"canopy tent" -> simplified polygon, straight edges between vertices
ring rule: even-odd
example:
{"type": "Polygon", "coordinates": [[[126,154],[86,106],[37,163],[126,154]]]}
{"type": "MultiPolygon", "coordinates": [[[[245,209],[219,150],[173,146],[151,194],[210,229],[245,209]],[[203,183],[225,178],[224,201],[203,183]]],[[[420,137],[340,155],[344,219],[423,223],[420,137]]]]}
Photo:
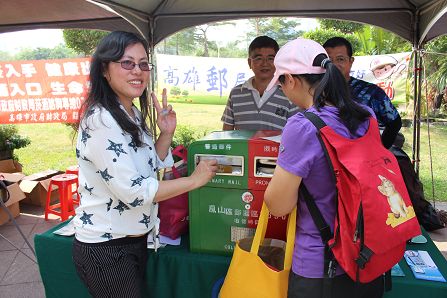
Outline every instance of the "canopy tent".
{"type": "Polygon", "coordinates": [[[315,0],[311,1],[303,0],[243,0],[210,1],[206,0],[117,0],[113,1],[101,0],[38,0],[34,1],[20,0],[13,1],[1,1],[0,33],[19,30],[43,28],[86,28],[110,30],[129,30],[136,31],[143,35],[153,46],[168,36],[184,28],[206,23],[231,19],[244,18],[259,16],[291,16],[340,19],[372,24],[381,27],[397,34],[410,42],[417,48],[433,38],[446,33],[447,23],[447,0],[349,0],[337,1],[315,0]]]}
{"type": "Polygon", "coordinates": [[[329,18],[353,21],[379,26],[392,32],[411,42],[415,51],[415,69],[414,96],[415,100],[413,154],[417,172],[419,158],[421,77],[420,72],[422,64],[421,57],[419,52],[427,41],[447,33],[447,0],[345,0],[341,1],[309,0],[229,0],[221,1],[199,0],[117,0],[113,1],[101,0],[17,0],[13,1],[1,1],[0,20],[0,33],[5,32],[43,28],[84,28],[110,30],[123,30],[137,32],[147,39],[152,48],[166,37],[185,28],[211,22],[233,19],[263,16],[290,16],[320,18],[329,18]]]}

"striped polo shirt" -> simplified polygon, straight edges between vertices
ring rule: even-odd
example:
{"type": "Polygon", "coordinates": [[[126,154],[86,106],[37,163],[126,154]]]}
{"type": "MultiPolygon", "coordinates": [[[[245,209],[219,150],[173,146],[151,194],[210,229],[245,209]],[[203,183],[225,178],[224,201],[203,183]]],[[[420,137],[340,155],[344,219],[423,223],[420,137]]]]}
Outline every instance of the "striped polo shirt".
{"type": "Polygon", "coordinates": [[[235,130],[282,130],[286,123],[288,118],[295,114],[299,109],[291,102],[287,98],[279,87],[276,87],[260,97],[258,92],[251,84],[252,78],[243,84],[237,86],[232,89],[224,112],[221,119],[223,123],[234,126],[235,130]]]}

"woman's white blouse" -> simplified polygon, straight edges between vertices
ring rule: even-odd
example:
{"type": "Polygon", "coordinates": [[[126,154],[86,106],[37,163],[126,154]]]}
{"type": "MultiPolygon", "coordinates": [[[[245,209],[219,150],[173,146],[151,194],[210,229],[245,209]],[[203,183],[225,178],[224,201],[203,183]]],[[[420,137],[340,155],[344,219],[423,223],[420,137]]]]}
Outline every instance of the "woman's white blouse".
{"type": "MultiPolygon", "coordinates": [[[[143,132],[144,147],[137,147],[130,134],[126,134],[108,111],[103,108],[96,107],[81,124],[78,134],[76,153],[79,165],[79,193],[81,197],[80,205],[76,210],[74,221],[76,237],[79,241],[90,243],[101,242],[133,235],[139,235],[149,232],[158,222],[157,213],[159,206],[152,201],[158,189],[157,170],[161,168],[170,167],[174,164],[170,150],[164,161],[160,160],[156,152],[152,138],[143,132]]],[[[136,116],[135,122],[141,126],[141,113],[134,107],[132,108],[136,116]]]]}

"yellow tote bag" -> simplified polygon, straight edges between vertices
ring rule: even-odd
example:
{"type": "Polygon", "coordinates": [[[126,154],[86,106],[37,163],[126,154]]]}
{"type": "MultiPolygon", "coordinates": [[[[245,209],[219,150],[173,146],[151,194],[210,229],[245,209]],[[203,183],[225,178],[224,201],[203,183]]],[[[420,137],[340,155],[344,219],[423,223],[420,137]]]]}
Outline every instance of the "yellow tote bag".
{"type": "Polygon", "coordinates": [[[287,227],[287,242],[274,239],[264,239],[268,221],[269,212],[267,207],[264,202],[263,204],[254,239],[250,238],[243,239],[237,242],[232,258],[229,269],[219,295],[220,298],[286,298],[287,294],[289,273],[291,268],[296,226],[296,207],[289,216],[287,227]],[[283,269],[278,271],[270,267],[283,269]],[[271,266],[267,265],[264,260],[271,264],[271,266]],[[273,257],[272,261],[269,257],[273,257]]]}

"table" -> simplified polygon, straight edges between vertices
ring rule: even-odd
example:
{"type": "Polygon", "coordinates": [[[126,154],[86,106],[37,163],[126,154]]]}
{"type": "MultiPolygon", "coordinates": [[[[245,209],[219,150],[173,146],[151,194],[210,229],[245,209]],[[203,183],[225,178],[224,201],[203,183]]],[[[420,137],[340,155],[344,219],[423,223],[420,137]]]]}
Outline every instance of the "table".
{"type": "MultiPolygon", "coordinates": [[[[406,277],[392,277],[392,291],[385,293],[384,298],[392,298],[396,297],[409,298],[440,298],[447,297],[447,283],[438,282],[421,280],[415,278],[409,266],[403,258],[399,263],[406,277]]],[[[421,226],[422,234],[429,240],[424,244],[407,244],[407,250],[423,250],[428,251],[431,257],[439,269],[444,278],[447,279],[447,261],[435,245],[426,231],[421,226]]]]}
{"type": "MultiPolygon", "coordinates": [[[[145,297],[158,298],[190,298],[211,297],[212,289],[218,280],[225,276],[232,257],[193,253],[189,253],[189,236],[183,236],[181,246],[170,246],[160,249],[156,253],[152,250],[148,250],[148,258],[146,280],[148,289],[145,297]]],[[[88,291],[77,276],[72,259],[72,244],[74,237],[65,237],[51,233],[67,224],[64,222],[41,234],[36,235],[34,239],[38,264],[45,290],[46,298],[72,298],[89,297],[88,291]]]]}
{"type": "MultiPolygon", "coordinates": [[[[181,246],[171,246],[161,249],[156,253],[148,249],[147,279],[147,297],[166,298],[189,298],[212,297],[213,286],[226,274],[231,258],[226,256],[191,253],[188,248],[189,238],[184,235],[181,246]]],[[[35,246],[39,268],[47,298],[58,297],[89,297],[88,292],[77,276],[72,260],[72,253],[71,248],[74,237],[66,237],[53,234],[52,232],[66,224],[65,222],[41,234],[35,236],[35,246]]],[[[407,264],[403,260],[399,263],[405,274],[405,277],[393,277],[393,290],[385,294],[386,298],[397,297],[413,298],[432,297],[447,297],[447,283],[434,282],[415,279],[407,264]]],[[[429,242],[425,244],[408,244],[407,249],[427,250],[439,268],[443,276],[447,278],[447,262],[431,240],[428,234],[423,231],[429,242]]]]}

